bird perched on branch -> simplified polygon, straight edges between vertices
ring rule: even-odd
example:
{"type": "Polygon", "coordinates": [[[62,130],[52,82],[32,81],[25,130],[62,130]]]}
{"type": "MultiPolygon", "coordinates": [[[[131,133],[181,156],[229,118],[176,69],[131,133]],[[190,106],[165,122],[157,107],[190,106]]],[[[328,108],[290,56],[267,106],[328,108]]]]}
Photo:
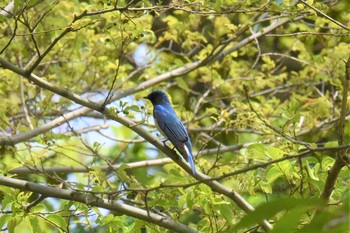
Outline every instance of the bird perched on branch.
{"type": "Polygon", "coordinates": [[[152,92],[148,96],[143,97],[151,101],[154,107],[153,114],[155,121],[156,126],[160,133],[168,139],[175,147],[181,154],[185,160],[189,162],[193,175],[197,173],[196,172],[193,159],[191,142],[188,134],[183,124],[174,111],[166,94],[161,91],[157,90],[152,92]]]}

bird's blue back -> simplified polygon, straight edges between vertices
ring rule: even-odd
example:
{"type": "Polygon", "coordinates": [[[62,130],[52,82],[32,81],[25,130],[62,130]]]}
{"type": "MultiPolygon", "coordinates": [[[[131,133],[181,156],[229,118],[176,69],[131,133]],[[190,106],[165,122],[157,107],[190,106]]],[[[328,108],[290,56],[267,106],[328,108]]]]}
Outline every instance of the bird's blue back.
{"type": "Polygon", "coordinates": [[[158,99],[149,99],[153,102],[154,108],[153,113],[157,128],[175,147],[190,164],[193,174],[196,174],[195,170],[192,152],[192,148],[190,139],[186,130],[182,122],[177,116],[165,94],[165,93],[158,91],[160,93],[157,97],[158,99]]]}
{"type": "Polygon", "coordinates": [[[180,152],[184,151],[183,150],[180,144],[189,143],[189,147],[191,145],[190,142],[189,137],[185,128],[180,120],[170,105],[156,105],[154,108],[154,117],[157,124],[161,133],[169,139],[180,152]]]}

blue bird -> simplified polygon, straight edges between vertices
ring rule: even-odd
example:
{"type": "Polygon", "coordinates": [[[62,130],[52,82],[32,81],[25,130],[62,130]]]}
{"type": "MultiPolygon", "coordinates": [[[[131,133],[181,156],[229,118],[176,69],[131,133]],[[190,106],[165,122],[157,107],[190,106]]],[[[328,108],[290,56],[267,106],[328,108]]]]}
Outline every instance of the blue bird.
{"type": "Polygon", "coordinates": [[[166,94],[161,91],[158,90],[151,92],[148,96],[144,97],[152,102],[154,108],[153,110],[153,114],[155,121],[156,126],[160,133],[168,139],[175,147],[181,154],[185,160],[189,162],[193,175],[197,174],[196,173],[193,158],[191,142],[188,134],[183,124],[174,111],[166,94]]]}

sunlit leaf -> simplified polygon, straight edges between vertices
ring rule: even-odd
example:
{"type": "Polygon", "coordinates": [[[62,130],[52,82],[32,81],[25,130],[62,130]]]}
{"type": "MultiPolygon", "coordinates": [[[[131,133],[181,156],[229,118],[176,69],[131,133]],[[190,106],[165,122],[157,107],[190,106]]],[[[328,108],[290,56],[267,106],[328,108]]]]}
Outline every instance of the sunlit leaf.
{"type": "Polygon", "coordinates": [[[46,217],[46,218],[48,221],[61,229],[66,229],[66,222],[62,216],[55,214],[51,214],[46,217]]]}

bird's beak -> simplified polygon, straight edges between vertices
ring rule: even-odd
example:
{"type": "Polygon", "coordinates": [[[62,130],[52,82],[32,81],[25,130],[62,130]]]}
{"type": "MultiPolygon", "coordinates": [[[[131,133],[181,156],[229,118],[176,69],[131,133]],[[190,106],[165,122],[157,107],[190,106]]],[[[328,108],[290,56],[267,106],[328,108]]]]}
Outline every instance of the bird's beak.
{"type": "Polygon", "coordinates": [[[149,97],[147,96],[142,97],[145,99],[149,99],[149,97]]]}

